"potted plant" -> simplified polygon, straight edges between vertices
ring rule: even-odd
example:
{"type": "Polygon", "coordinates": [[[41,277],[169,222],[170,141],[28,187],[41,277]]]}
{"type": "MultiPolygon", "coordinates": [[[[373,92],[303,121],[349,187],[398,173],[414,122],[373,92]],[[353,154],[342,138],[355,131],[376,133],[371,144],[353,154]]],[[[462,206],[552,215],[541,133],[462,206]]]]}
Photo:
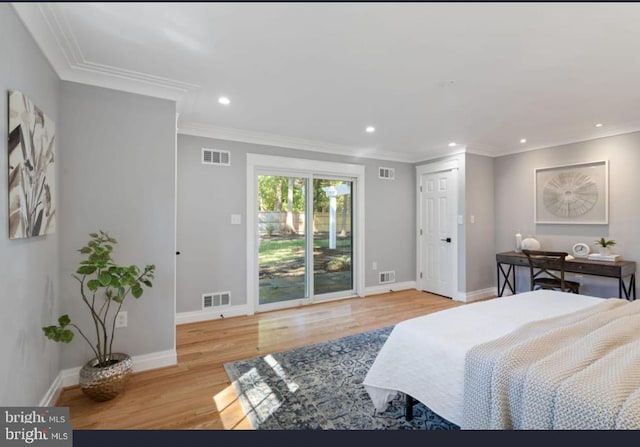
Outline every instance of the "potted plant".
{"type": "Polygon", "coordinates": [[[595,241],[595,244],[600,246],[603,249],[599,252],[604,255],[608,255],[610,252],[610,247],[612,247],[616,245],[616,241],[614,240],[608,240],[603,237],[599,238],[601,239],[595,241]]]}
{"type": "Polygon", "coordinates": [[[72,322],[67,314],[59,317],[58,324],[42,328],[46,336],[53,341],[67,343],[72,341],[76,332],[88,343],[94,353],[94,358],[81,367],[79,383],[84,394],[97,401],[104,401],[114,398],[124,389],[132,370],[132,361],[129,355],[122,353],[113,353],[112,349],[115,333],[116,317],[127,297],[131,295],[135,298],[140,298],[143,293],[143,286],[151,287],[155,269],[155,265],[147,265],[142,269],[134,265],[122,265],[115,262],[112,257],[113,247],[118,241],[100,229],[99,233],[91,233],[89,243],[77,251],[86,256],[72,276],[79,282],[80,303],[90,313],[95,332],[88,335],[72,322]]]}

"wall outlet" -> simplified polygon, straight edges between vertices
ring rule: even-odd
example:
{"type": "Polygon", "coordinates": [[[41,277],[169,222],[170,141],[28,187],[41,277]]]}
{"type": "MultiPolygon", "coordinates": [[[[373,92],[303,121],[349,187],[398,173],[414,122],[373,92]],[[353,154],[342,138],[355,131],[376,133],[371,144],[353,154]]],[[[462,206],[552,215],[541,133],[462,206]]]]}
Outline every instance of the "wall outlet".
{"type": "Polygon", "coordinates": [[[115,327],[118,328],[127,327],[127,313],[126,311],[122,311],[117,314],[115,323],[115,327]]]}
{"type": "Polygon", "coordinates": [[[372,264],[372,270],[377,270],[378,266],[377,267],[377,262],[374,261],[372,264]]]}

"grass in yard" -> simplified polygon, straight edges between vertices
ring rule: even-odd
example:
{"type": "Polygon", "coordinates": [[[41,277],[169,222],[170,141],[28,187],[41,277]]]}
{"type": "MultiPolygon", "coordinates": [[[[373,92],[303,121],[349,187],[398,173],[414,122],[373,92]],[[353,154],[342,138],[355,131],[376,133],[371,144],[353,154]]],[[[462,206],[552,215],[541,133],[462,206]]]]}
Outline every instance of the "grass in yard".
{"type": "MultiPolygon", "coordinates": [[[[259,274],[260,304],[264,304],[292,299],[303,298],[305,291],[305,237],[292,235],[285,237],[278,236],[261,238],[259,249],[259,274]]],[[[352,287],[351,260],[351,237],[336,238],[336,249],[329,249],[329,239],[327,234],[319,233],[314,236],[314,288],[316,294],[347,290],[352,287]]]]}
{"type": "MultiPolygon", "coordinates": [[[[304,236],[292,237],[283,238],[267,238],[261,239],[259,250],[259,265],[262,267],[271,267],[282,263],[286,264],[300,260],[304,261],[305,247],[305,243],[304,236]]],[[[329,244],[329,239],[325,236],[322,235],[314,237],[314,250],[328,250],[329,244]]],[[[336,250],[351,252],[351,237],[341,238],[338,237],[336,241],[336,250]]],[[[324,253],[317,252],[314,254],[319,255],[324,253]]]]}

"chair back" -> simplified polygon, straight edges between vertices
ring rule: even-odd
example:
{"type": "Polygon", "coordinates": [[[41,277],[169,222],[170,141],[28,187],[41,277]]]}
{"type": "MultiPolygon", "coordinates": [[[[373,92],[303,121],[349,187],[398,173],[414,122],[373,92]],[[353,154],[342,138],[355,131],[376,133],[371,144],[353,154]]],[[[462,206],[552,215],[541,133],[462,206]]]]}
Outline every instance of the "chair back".
{"type": "Polygon", "coordinates": [[[523,249],[522,252],[527,257],[530,269],[531,287],[533,291],[536,282],[547,278],[557,282],[557,286],[563,291],[569,290],[565,283],[565,257],[568,256],[568,252],[556,251],[549,251],[531,250],[523,249]]]}

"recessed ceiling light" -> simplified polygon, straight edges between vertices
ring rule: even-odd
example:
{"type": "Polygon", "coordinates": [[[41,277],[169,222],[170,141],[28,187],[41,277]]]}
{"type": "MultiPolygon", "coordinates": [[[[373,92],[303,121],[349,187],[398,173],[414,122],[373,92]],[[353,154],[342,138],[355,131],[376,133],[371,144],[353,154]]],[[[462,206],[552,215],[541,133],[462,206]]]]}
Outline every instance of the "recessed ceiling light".
{"type": "Polygon", "coordinates": [[[230,99],[227,97],[221,96],[223,97],[219,97],[218,102],[221,104],[225,105],[229,105],[230,103],[230,99]]]}
{"type": "Polygon", "coordinates": [[[366,132],[371,133],[375,132],[375,127],[371,126],[369,126],[365,128],[366,132]]]}
{"type": "Polygon", "coordinates": [[[525,143],[528,141],[524,138],[523,137],[520,141],[520,143],[524,144],[525,143]]]}
{"type": "Polygon", "coordinates": [[[595,127],[601,127],[604,125],[601,123],[597,123],[599,124],[595,124],[595,127]]]}
{"type": "Polygon", "coordinates": [[[455,142],[451,142],[447,145],[450,147],[455,147],[456,145],[456,143],[455,142]]]}

